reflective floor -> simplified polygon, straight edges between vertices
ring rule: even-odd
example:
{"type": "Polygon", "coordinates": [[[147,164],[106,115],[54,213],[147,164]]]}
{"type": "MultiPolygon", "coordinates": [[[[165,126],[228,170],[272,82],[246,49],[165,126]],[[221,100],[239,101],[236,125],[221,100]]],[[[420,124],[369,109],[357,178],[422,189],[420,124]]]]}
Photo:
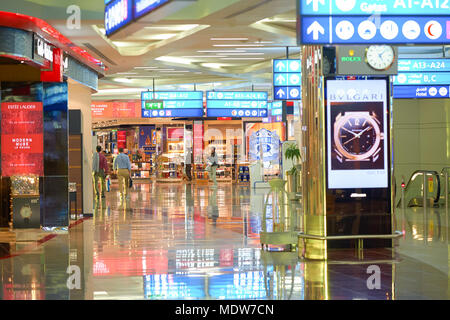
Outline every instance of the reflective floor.
{"type": "Polygon", "coordinates": [[[442,231],[439,236],[429,236],[427,245],[420,238],[421,228],[417,220],[421,213],[411,211],[406,215],[405,238],[400,240],[396,249],[366,249],[362,258],[353,250],[337,250],[332,252],[327,262],[299,260],[296,252],[262,252],[259,239],[264,203],[264,191],[252,192],[249,186],[222,184],[215,190],[205,186],[178,184],[135,184],[128,201],[120,202],[115,184],[105,200],[96,203],[94,218],[76,221],[67,232],[49,236],[40,242],[0,243],[0,299],[263,299],[380,299],[449,299],[448,266],[448,236],[442,231]],[[381,270],[380,282],[373,281],[370,265],[381,270]]]}

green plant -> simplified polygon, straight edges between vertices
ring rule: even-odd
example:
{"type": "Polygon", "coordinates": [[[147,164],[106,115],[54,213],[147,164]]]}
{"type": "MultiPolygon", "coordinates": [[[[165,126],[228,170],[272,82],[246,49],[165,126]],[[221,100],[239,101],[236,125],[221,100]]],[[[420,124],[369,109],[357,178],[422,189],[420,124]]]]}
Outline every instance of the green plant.
{"type": "Polygon", "coordinates": [[[290,175],[295,175],[297,172],[297,164],[298,166],[300,159],[301,161],[301,154],[300,150],[296,144],[295,143],[291,143],[285,151],[285,155],[286,159],[291,160],[294,162],[294,166],[292,168],[289,172],[290,175]]]}

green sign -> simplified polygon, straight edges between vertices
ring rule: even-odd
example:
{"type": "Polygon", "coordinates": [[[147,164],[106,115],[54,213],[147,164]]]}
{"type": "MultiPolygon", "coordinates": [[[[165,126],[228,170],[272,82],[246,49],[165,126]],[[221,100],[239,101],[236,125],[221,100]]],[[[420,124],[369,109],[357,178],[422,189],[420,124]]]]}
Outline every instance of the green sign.
{"type": "Polygon", "coordinates": [[[162,101],[146,101],[145,104],[145,109],[150,110],[159,110],[164,108],[164,102],[162,101]]]}
{"type": "Polygon", "coordinates": [[[362,60],[362,58],[360,57],[343,57],[340,59],[344,62],[361,62],[362,60]]]}

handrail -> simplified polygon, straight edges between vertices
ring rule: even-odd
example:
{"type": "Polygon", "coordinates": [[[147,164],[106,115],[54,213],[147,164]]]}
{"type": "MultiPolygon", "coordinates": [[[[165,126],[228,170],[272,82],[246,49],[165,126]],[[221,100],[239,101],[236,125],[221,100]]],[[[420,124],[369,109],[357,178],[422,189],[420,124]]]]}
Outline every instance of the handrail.
{"type": "MultiPolygon", "coordinates": [[[[440,175],[437,171],[427,170],[417,170],[413,172],[404,189],[405,194],[406,194],[411,184],[415,180],[418,175],[431,175],[436,177],[437,183],[438,184],[437,188],[436,199],[435,197],[434,201],[435,204],[439,202],[441,190],[440,175]]],[[[402,200],[401,199],[397,205],[398,208],[400,205],[402,200]]],[[[426,188],[425,184],[423,187],[426,188]]]]}
{"type": "Polygon", "coordinates": [[[320,236],[305,234],[301,232],[298,233],[299,238],[307,239],[322,240],[341,240],[362,239],[394,239],[399,238],[403,236],[403,232],[399,231],[395,231],[394,234],[382,235],[356,235],[334,236],[320,236]]]}

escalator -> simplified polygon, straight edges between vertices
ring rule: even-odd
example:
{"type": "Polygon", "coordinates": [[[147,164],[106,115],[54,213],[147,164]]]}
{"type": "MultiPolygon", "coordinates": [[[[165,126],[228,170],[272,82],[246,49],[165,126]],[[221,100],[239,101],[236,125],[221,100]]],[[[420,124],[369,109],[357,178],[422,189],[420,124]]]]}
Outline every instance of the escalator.
{"type": "MultiPolygon", "coordinates": [[[[407,207],[423,207],[424,203],[424,188],[426,188],[427,200],[427,206],[432,207],[440,207],[441,187],[441,183],[440,174],[436,171],[419,170],[414,172],[406,185],[404,193],[405,201],[407,207]],[[425,176],[425,182],[423,181],[425,176]]],[[[400,199],[396,208],[400,208],[402,204],[402,200],[400,199]]]]}

